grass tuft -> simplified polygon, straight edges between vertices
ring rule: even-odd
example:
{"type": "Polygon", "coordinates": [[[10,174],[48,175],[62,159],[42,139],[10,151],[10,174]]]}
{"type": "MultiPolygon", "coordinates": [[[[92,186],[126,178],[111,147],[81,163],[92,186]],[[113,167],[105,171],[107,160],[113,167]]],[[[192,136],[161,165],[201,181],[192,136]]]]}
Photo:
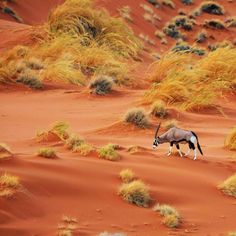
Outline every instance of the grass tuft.
{"type": "Polygon", "coordinates": [[[119,158],[119,156],[115,149],[114,145],[112,144],[108,144],[104,146],[100,148],[99,147],[98,153],[100,158],[112,161],[117,161],[119,158]]]}
{"type": "Polygon", "coordinates": [[[43,85],[41,81],[38,77],[34,72],[30,70],[25,70],[27,71],[23,71],[19,76],[16,81],[17,83],[21,83],[33,89],[42,89],[43,87],[43,85]]]}
{"type": "Polygon", "coordinates": [[[140,128],[147,128],[149,125],[149,121],[146,114],[143,109],[137,108],[133,108],[135,109],[128,110],[124,117],[124,121],[127,123],[131,123],[140,128]]]}
{"type": "Polygon", "coordinates": [[[167,112],[165,103],[161,100],[157,100],[152,104],[151,109],[151,114],[156,117],[163,119],[167,117],[168,116],[168,112],[167,112]]]}
{"type": "Polygon", "coordinates": [[[224,22],[218,19],[212,19],[210,20],[205,20],[204,22],[204,26],[208,28],[215,29],[221,29],[221,30],[226,28],[224,22]]]}
{"type": "Polygon", "coordinates": [[[15,176],[5,173],[0,176],[0,197],[8,198],[12,197],[20,186],[19,178],[16,176],[15,176]]]}
{"type": "Polygon", "coordinates": [[[134,172],[132,170],[128,169],[123,169],[119,174],[119,176],[123,182],[124,183],[129,183],[134,180],[135,176],[134,172]]]}
{"type": "Polygon", "coordinates": [[[90,88],[92,93],[99,95],[104,95],[110,93],[112,89],[114,83],[112,78],[108,76],[99,76],[90,82],[89,88],[90,88]]]}
{"type": "Polygon", "coordinates": [[[228,178],[222,183],[217,187],[227,195],[232,196],[236,198],[236,173],[234,174],[228,178]]]}
{"type": "Polygon", "coordinates": [[[230,132],[227,136],[225,140],[225,144],[224,142],[225,147],[229,148],[231,150],[236,150],[236,125],[230,132]]]}
{"type": "Polygon", "coordinates": [[[37,155],[43,157],[50,159],[53,159],[57,157],[57,156],[54,149],[53,149],[49,147],[43,147],[45,148],[40,148],[38,151],[37,155]]]}
{"type": "Polygon", "coordinates": [[[136,180],[129,183],[126,183],[121,186],[118,193],[124,200],[130,203],[137,205],[137,206],[148,207],[149,204],[151,200],[148,187],[141,181],[140,180],[136,180]]]}
{"type": "Polygon", "coordinates": [[[86,156],[90,154],[94,149],[93,148],[90,144],[84,142],[84,143],[79,144],[81,145],[76,145],[73,149],[73,151],[82,155],[82,156],[86,156]]]}

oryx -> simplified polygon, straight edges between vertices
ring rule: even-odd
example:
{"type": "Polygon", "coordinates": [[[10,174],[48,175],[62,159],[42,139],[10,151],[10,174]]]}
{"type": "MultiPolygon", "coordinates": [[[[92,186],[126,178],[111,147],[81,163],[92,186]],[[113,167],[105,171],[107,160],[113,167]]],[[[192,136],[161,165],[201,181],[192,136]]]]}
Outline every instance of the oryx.
{"type": "Polygon", "coordinates": [[[196,142],[199,152],[200,150],[201,155],[203,155],[200,145],[198,141],[198,137],[197,136],[193,131],[189,131],[181,129],[175,127],[171,128],[166,132],[163,134],[157,137],[160,126],[160,124],[159,124],[156,131],[154,140],[153,145],[153,149],[157,148],[158,145],[164,143],[170,143],[169,150],[168,154],[166,155],[170,156],[174,143],[181,157],[183,156],[180,149],[179,144],[180,143],[188,143],[189,147],[189,148],[186,154],[184,155],[187,156],[192,148],[194,151],[194,160],[198,159],[197,158],[197,153],[195,148],[195,144],[196,142]]]}

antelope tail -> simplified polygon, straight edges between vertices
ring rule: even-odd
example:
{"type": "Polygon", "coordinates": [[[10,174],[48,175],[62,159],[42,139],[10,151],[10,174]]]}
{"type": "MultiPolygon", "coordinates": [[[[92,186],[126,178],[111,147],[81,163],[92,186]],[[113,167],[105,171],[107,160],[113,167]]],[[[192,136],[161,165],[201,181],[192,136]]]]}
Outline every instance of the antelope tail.
{"type": "Polygon", "coordinates": [[[198,149],[201,154],[202,156],[203,154],[203,153],[200,145],[198,140],[198,136],[195,134],[197,133],[195,133],[192,131],[191,131],[194,136],[196,137],[197,141],[197,145],[198,149]]]}

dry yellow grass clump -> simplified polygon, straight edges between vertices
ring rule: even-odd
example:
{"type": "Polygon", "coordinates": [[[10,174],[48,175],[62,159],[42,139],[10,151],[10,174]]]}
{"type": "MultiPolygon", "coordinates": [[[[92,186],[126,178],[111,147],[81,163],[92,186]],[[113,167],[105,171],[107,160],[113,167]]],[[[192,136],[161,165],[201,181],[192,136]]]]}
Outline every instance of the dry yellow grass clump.
{"type": "Polygon", "coordinates": [[[145,112],[142,108],[134,108],[129,110],[128,110],[124,116],[123,121],[124,119],[124,122],[133,124],[138,127],[141,128],[147,128],[149,125],[149,121],[147,116],[145,112]]]}
{"type": "Polygon", "coordinates": [[[235,174],[226,179],[223,183],[218,186],[220,190],[224,192],[227,195],[232,196],[236,198],[236,172],[235,174]]]}
{"type": "Polygon", "coordinates": [[[162,205],[158,204],[154,206],[153,210],[160,213],[161,216],[163,216],[163,222],[167,227],[171,228],[175,228],[179,226],[180,220],[180,216],[177,210],[174,208],[168,205],[162,205]]]}
{"type": "Polygon", "coordinates": [[[149,192],[149,188],[141,181],[140,180],[136,180],[129,183],[124,183],[120,188],[118,194],[126,201],[133,204],[138,205],[136,206],[148,207],[149,203],[150,203],[151,199],[149,192]]]}
{"type": "Polygon", "coordinates": [[[16,176],[5,173],[0,176],[0,197],[3,197],[8,198],[12,197],[20,186],[19,178],[16,176]]]}
{"type": "Polygon", "coordinates": [[[128,169],[123,169],[119,174],[119,176],[124,183],[129,183],[134,180],[135,176],[134,172],[132,170],[128,169]]]}
{"type": "Polygon", "coordinates": [[[43,157],[50,159],[53,159],[57,157],[55,150],[49,147],[43,147],[45,148],[40,148],[38,151],[37,155],[43,157]]]}
{"type": "Polygon", "coordinates": [[[74,218],[67,216],[63,216],[61,222],[58,226],[58,236],[73,236],[73,232],[75,231],[77,227],[77,223],[78,223],[76,218],[74,218]]]}
{"type": "Polygon", "coordinates": [[[119,159],[120,158],[118,154],[115,149],[114,145],[112,144],[108,144],[98,149],[98,153],[100,158],[112,161],[115,161],[119,159]]]}
{"type": "Polygon", "coordinates": [[[225,147],[229,148],[231,150],[236,150],[236,125],[230,132],[227,136],[225,140],[225,144],[224,142],[225,147]]]}
{"type": "Polygon", "coordinates": [[[184,110],[197,110],[214,106],[217,96],[223,92],[235,90],[236,81],[235,77],[236,71],[235,62],[236,64],[236,49],[234,48],[224,47],[226,48],[220,48],[210,53],[205,57],[201,59],[195,59],[192,55],[173,52],[168,53],[152,65],[152,73],[151,80],[154,82],[152,86],[145,96],[145,101],[150,103],[160,99],[164,101],[168,104],[172,104],[184,110]]]}

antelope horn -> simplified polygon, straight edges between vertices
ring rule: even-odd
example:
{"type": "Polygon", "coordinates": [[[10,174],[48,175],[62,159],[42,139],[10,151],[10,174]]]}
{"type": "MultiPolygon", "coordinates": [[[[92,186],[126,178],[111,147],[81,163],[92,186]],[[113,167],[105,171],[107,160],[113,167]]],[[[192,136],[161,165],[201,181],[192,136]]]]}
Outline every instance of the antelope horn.
{"type": "Polygon", "coordinates": [[[155,139],[156,138],[161,125],[161,123],[159,123],[159,124],[156,131],[155,135],[155,139]]]}

